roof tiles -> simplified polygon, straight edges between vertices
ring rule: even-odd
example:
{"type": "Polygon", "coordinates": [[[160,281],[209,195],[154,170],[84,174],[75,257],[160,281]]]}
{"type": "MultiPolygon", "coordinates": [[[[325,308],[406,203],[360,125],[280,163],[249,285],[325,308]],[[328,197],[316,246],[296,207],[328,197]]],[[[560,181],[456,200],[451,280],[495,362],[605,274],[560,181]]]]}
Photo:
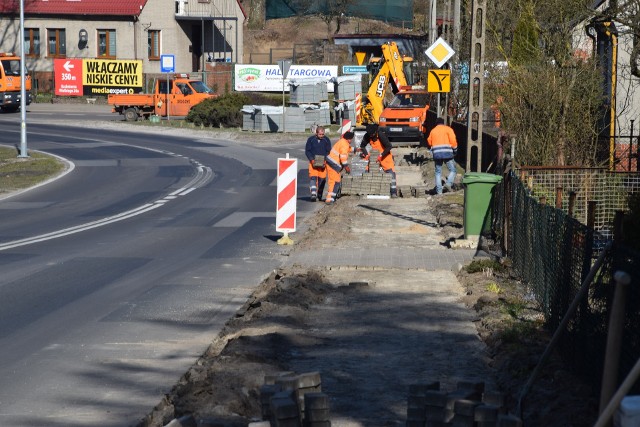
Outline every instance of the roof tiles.
{"type": "MultiPolygon", "coordinates": [[[[34,15],[92,15],[115,16],[126,16],[139,15],[148,0],[117,0],[113,1],[97,0],[23,0],[24,13],[34,15]]],[[[20,0],[0,0],[0,13],[20,13],[20,0]]]]}

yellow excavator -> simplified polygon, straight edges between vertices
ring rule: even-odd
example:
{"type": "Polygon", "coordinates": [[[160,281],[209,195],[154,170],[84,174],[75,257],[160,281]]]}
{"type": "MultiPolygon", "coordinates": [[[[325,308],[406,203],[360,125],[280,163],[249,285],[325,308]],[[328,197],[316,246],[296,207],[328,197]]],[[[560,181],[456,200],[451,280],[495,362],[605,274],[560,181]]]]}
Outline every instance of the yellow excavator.
{"type": "Polygon", "coordinates": [[[357,118],[357,126],[363,126],[369,124],[378,123],[381,114],[385,107],[385,96],[390,85],[394,95],[398,92],[402,86],[406,86],[412,83],[408,81],[407,76],[412,76],[410,67],[413,61],[412,57],[401,55],[395,42],[388,42],[382,45],[382,57],[371,57],[368,67],[370,75],[373,76],[367,94],[363,99],[360,114],[357,118]]]}

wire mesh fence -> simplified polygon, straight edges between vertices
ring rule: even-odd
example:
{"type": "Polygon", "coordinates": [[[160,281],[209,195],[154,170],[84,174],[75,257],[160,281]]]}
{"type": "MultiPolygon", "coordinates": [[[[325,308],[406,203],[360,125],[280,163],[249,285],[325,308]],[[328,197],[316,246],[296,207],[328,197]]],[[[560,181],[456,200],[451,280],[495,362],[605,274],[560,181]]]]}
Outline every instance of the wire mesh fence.
{"type": "MultiPolygon", "coordinates": [[[[611,305],[615,287],[613,277],[618,270],[631,274],[631,284],[628,289],[618,384],[622,382],[640,356],[640,336],[637,332],[637,326],[640,322],[640,282],[638,275],[640,264],[640,253],[613,240],[614,225],[620,217],[620,212],[628,211],[627,198],[630,193],[639,191],[640,175],[613,173],[604,170],[582,169],[536,168],[506,174],[504,180],[495,187],[493,203],[493,231],[506,249],[506,254],[512,261],[514,272],[526,283],[545,318],[548,329],[553,332],[559,325],[579,291],[596,258],[603,250],[605,242],[613,242],[612,250],[606,253],[604,265],[598,271],[586,297],[578,304],[578,309],[564,331],[559,350],[566,362],[587,380],[598,388],[602,377],[611,305]],[[568,193],[574,194],[571,199],[558,196],[568,193]]],[[[640,384],[634,387],[634,392],[640,392],[640,384]]]]}
{"type": "Polygon", "coordinates": [[[595,203],[595,210],[593,220],[593,229],[606,236],[610,234],[613,220],[616,211],[627,210],[627,201],[629,194],[640,193],[640,175],[636,172],[611,172],[605,169],[597,168],[588,168],[556,167],[550,168],[538,167],[520,168],[520,180],[524,182],[529,190],[531,195],[546,204],[552,204],[584,224],[588,224],[589,202],[595,203]]]}

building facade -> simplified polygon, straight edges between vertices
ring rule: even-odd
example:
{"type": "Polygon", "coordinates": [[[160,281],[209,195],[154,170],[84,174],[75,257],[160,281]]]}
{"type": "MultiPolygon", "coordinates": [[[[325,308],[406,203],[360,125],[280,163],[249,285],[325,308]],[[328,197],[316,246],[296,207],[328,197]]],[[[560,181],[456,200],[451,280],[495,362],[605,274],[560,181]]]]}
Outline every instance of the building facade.
{"type": "MultiPolygon", "coordinates": [[[[217,62],[241,63],[243,55],[243,25],[246,15],[238,0],[119,0],[111,3],[101,0],[50,0],[46,1],[24,1],[24,43],[27,68],[34,78],[35,90],[50,92],[54,82],[53,63],[56,58],[88,58],[142,60],[144,74],[160,73],[160,59],[163,54],[175,55],[175,72],[192,72],[205,70],[217,62]]],[[[0,0],[0,52],[11,52],[20,53],[20,8],[18,0],[0,0]]]]}

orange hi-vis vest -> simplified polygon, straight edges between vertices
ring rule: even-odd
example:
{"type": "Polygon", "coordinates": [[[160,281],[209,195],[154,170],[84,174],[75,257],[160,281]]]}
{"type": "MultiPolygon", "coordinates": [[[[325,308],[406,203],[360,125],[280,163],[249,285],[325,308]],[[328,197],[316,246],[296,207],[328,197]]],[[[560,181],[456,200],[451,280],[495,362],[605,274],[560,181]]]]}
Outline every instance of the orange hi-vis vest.
{"type": "Polygon", "coordinates": [[[329,166],[336,171],[339,172],[341,171],[343,167],[348,165],[348,157],[352,150],[349,140],[342,138],[335,143],[326,159],[329,166]]]}

